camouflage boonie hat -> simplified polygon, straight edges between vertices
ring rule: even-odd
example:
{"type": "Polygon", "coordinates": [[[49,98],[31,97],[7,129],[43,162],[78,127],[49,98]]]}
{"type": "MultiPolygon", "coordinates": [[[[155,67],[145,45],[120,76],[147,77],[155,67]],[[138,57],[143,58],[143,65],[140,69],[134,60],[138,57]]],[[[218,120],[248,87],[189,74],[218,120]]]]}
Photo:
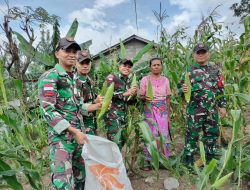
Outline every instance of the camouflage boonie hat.
{"type": "Polygon", "coordinates": [[[85,60],[87,60],[91,61],[92,60],[90,55],[89,51],[85,50],[81,51],[79,51],[78,54],[77,61],[80,63],[85,60]]]}
{"type": "Polygon", "coordinates": [[[73,38],[65,37],[64,38],[60,38],[60,39],[56,48],[57,52],[59,49],[67,50],[66,49],[70,48],[70,47],[75,49],[76,50],[81,50],[81,49],[79,45],[73,38]]]}
{"type": "Polygon", "coordinates": [[[195,53],[201,50],[209,51],[209,48],[206,44],[202,43],[197,43],[199,44],[196,44],[193,50],[194,53],[195,51],[195,53]]]}

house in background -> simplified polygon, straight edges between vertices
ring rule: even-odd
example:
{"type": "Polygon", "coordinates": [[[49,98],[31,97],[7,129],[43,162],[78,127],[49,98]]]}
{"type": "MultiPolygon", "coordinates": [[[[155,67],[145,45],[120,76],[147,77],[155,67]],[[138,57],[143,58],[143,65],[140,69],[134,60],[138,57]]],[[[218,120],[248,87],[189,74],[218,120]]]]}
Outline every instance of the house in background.
{"type": "MultiPolygon", "coordinates": [[[[149,43],[152,42],[148,40],[140,37],[136,35],[133,35],[129,37],[122,41],[126,49],[126,58],[131,59],[144,47],[149,43]]],[[[99,65],[101,57],[101,55],[103,55],[108,59],[113,59],[114,54],[120,52],[120,43],[118,43],[100,52],[94,56],[92,57],[94,65],[99,65]]],[[[158,44],[154,43],[154,48],[153,46],[152,50],[145,54],[143,56],[138,62],[139,63],[146,61],[147,61],[152,58],[152,57],[157,55],[156,49],[158,44]]]]}

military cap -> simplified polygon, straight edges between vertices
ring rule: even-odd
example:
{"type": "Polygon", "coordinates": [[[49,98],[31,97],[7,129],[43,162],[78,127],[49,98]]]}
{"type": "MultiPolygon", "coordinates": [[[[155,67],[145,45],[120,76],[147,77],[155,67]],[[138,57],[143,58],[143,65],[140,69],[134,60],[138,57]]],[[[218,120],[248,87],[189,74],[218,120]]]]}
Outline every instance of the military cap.
{"type": "Polygon", "coordinates": [[[196,44],[193,50],[194,53],[195,51],[195,53],[201,50],[209,51],[209,48],[206,44],[202,43],[197,43],[199,44],[196,44]]]}
{"type": "Polygon", "coordinates": [[[60,38],[60,39],[56,48],[56,50],[62,49],[65,50],[71,47],[72,48],[76,49],[77,50],[81,50],[81,49],[78,43],[72,38],[64,37],[65,38],[60,38]]]}
{"type": "Polygon", "coordinates": [[[80,63],[85,60],[90,60],[91,61],[92,60],[90,55],[89,51],[85,50],[81,51],[78,52],[77,61],[80,63]]]}
{"type": "Polygon", "coordinates": [[[133,66],[133,62],[129,59],[125,58],[126,59],[122,59],[119,63],[120,65],[122,64],[126,65],[124,64],[130,64],[128,65],[133,66]]]}

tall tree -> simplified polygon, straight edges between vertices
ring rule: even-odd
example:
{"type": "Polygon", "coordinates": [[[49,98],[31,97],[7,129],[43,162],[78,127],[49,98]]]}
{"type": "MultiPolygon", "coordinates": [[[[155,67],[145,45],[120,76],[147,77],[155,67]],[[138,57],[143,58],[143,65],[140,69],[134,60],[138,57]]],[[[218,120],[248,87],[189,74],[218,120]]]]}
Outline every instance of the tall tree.
{"type": "Polygon", "coordinates": [[[241,19],[242,22],[244,18],[250,14],[250,1],[248,0],[241,0],[241,2],[239,3],[235,3],[229,8],[234,11],[234,16],[242,18],[241,19]]]}
{"type": "MultiPolygon", "coordinates": [[[[8,9],[6,15],[4,15],[4,21],[2,25],[0,25],[5,34],[6,38],[1,48],[4,53],[4,63],[5,61],[4,68],[8,71],[9,75],[15,79],[21,80],[23,85],[22,93],[23,97],[27,97],[26,78],[26,73],[30,64],[34,61],[40,42],[34,49],[33,45],[36,38],[34,30],[35,30],[35,27],[39,27],[40,29],[44,28],[46,24],[54,24],[55,20],[58,20],[58,17],[54,15],[50,15],[44,8],[40,7],[34,9],[28,6],[21,8],[17,7],[9,8],[8,1],[6,1],[8,9]],[[20,28],[18,30],[23,32],[25,34],[26,38],[25,38],[17,32],[13,31],[11,26],[14,22],[18,22],[20,28]],[[18,44],[16,38],[17,38],[19,42],[18,44]]],[[[27,103],[26,98],[22,98],[22,103],[27,103]]]]}

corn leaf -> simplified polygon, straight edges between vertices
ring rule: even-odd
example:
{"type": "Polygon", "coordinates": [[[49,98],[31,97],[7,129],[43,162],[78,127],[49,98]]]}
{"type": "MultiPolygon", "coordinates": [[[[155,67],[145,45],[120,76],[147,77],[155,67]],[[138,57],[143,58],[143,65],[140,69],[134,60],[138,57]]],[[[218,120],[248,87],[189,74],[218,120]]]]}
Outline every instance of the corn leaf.
{"type": "Polygon", "coordinates": [[[79,24],[76,18],[71,25],[70,28],[67,33],[66,37],[70,38],[74,38],[76,34],[78,27],[79,24]]]}
{"type": "Polygon", "coordinates": [[[139,125],[143,135],[144,140],[148,143],[155,140],[154,139],[154,138],[150,129],[147,122],[143,121],[139,122],[138,125],[139,125]]]}
{"type": "Polygon", "coordinates": [[[186,55],[186,63],[189,65],[191,65],[191,61],[193,50],[189,50],[187,54],[186,55]]]}
{"type": "Polygon", "coordinates": [[[120,39],[120,59],[124,59],[126,56],[126,49],[122,41],[120,39]]]}
{"type": "Polygon", "coordinates": [[[233,127],[233,131],[232,138],[238,137],[237,136],[240,126],[240,122],[241,116],[240,118],[241,112],[241,110],[230,110],[231,114],[233,118],[233,124],[234,122],[233,127]]]}
{"type": "MultiPolygon", "coordinates": [[[[21,184],[17,181],[16,174],[11,175],[13,176],[4,176],[6,175],[1,176],[2,179],[6,181],[6,183],[14,189],[17,190],[23,190],[23,188],[21,184]]],[[[11,170],[11,167],[5,162],[0,158],[0,170],[1,172],[9,170],[11,170]]]]}
{"type": "Polygon", "coordinates": [[[230,173],[224,176],[218,180],[216,180],[212,186],[214,188],[218,189],[224,185],[231,176],[233,173],[233,172],[230,173]]]}
{"type": "Polygon", "coordinates": [[[250,96],[246,94],[240,93],[236,93],[233,95],[237,96],[242,99],[248,104],[250,104],[250,96]]]}
{"type": "Polygon", "coordinates": [[[149,147],[149,151],[152,158],[152,161],[151,162],[155,170],[158,171],[159,169],[159,155],[158,151],[152,143],[150,143],[149,147]]]}
{"type": "Polygon", "coordinates": [[[153,44],[155,43],[151,42],[148,44],[138,52],[132,60],[132,61],[134,64],[140,60],[144,54],[151,50],[153,46],[153,44]]]}
{"type": "Polygon", "coordinates": [[[108,108],[111,102],[113,96],[114,86],[114,81],[108,88],[106,94],[105,94],[101,109],[101,110],[98,116],[98,119],[100,119],[104,114],[108,108]]]}
{"type": "Polygon", "coordinates": [[[230,110],[232,116],[234,121],[237,122],[235,121],[239,120],[241,112],[241,110],[230,110]]]}
{"type": "Polygon", "coordinates": [[[250,159],[247,160],[242,162],[241,165],[241,170],[246,171],[250,171],[250,159]]]}
{"type": "Polygon", "coordinates": [[[121,138],[122,132],[122,128],[120,128],[117,133],[114,137],[114,142],[117,144],[119,144],[119,142],[121,138]]]}
{"type": "Polygon", "coordinates": [[[167,77],[168,71],[167,73],[167,68],[166,63],[163,63],[163,67],[162,72],[165,77],[167,77]]]}
{"type": "Polygon", "coordinates": [[[212,159],[207,166],[205,170],[205,175],[210,174],[212,171],[213,173],[214,168],[216,167],[217,161],[218,160],[212,159]]]}
{"type": "Polygon", "coordinates": [[[173,71],[170,71],[170,73],[176,85],[177,85],[179,81],[177,73],[173,71]]]}
{"type": "Polygon", "coordinates": [[[167,169],[172,173],[174,173],[174,172],[171,162],[170,163],[169,159],[167,159],[165,155],[161,153],[159,153],[159,162],[167,169]]]}

